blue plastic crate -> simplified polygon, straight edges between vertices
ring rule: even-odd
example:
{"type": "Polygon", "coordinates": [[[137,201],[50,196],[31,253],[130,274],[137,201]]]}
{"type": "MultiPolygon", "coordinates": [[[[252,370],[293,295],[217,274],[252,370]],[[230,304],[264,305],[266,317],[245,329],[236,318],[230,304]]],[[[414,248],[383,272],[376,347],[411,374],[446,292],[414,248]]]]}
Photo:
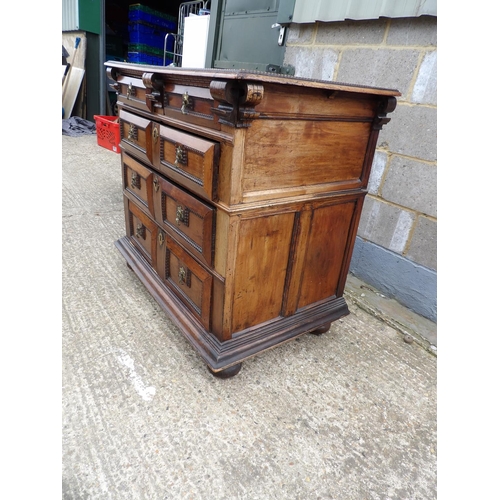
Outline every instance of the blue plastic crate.
{"type": "Polygon", "coordinates": [[[176,29],[176,19],[172,16],[163,13],[140,4],[134,4],[129,6],[129,22],[145,22],[165,29],[169,32],[174,32],[176,29]]]}
{"type": "MultiPolygon", "coordinates": [[[[163,66],[163,57],[146,53],[147,52],[128,52],[128,58],[129,62],[134,63],[154,65],[159,66],[163,66]]],[[[165,65],[171,64],[172,60],[167,58],[165,65]]]]}
{"type": "MultiPolygon", "coordinates": [[[[144,52],[153,55],[159,56],[163,58],[164,52],[163,48],[159,48],[148,45],[138,44],[129,44],[128,49],[129,52],[144,52]]],[[[173,41],[168,43],[167,44],[167,55],[173,55],[173,41]]]]}
{"type": "MultiPolygon", "coordinates": [[[[163,49],[165,40],[165,37],[169,31],[164,29],[141,23],[134,23],[129,25],[129,44],[139,44],[148,45],[159,49],[163,49]]],[[[173,41],[172,37],[168,39],[173,41]]]]}

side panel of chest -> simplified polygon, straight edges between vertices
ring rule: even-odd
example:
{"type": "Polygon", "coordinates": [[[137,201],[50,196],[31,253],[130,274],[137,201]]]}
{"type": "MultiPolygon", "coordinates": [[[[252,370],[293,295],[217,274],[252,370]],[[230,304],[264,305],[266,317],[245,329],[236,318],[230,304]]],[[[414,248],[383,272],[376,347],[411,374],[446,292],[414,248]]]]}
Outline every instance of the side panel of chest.
{"type": "Polygon", "coordinates": [[[234,217],[230,223],[229,247],[233,250],[228,253],[226,277],[225,337],[231,332],[238,332],[268,321],[295,315],[304,309],[325,301],[332,301],[342,296],[364,196],[360,193],[307,204],[292,204],[283,206],[279,211],[270,209],[252,216],[248,214],[234,217]]]}

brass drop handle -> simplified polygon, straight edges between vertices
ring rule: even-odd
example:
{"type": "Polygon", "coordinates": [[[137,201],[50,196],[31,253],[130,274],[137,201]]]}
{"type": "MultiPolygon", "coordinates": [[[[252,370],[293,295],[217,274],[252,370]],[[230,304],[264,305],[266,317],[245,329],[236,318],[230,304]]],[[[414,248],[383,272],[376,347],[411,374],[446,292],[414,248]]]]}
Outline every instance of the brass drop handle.
{"type": "Polygon", "coordinates": [[[159,132],[157,127],[156,126],[153,130],[153,139],[155,144],[156,144],[159,136],[159,132]]]}
{"type": "Polygon", "coordinates": [[[131,176],[131,184],[132,188],[140,189],[140,178],[136,172],[133,172],[131,176]]]}
{"type": "Polygon", "coordinates": [[[175,220],[177,225],[180,227],[181,223],[188,227],[189,227],[189,210],[188,208],[184,208],[181,206],[177,206],[176,211],[176,218],[175,220]]]}
{"type": "Polygon", "coordinates": [[[175,165],[180,165],[178,164],[186,165],[187,163],[187,156],[185,148],[181,145],[176,146],[175,155],[175,162],[174,160],[175,165]]]}
{"type": "Polygon", "coordinates": [[[182,102],[181,113],[183,114],[187,114],[187,110],[191,105],[190,97],[187,90],[186,90],[182,97],[182,102]]]}
{"type": "Polygon", "coordinates": [[[132,82],[130,82],[127,89],[127,99],[131,99],[130,98],[133,92],[133,89],[132,82]]]}
{"type": "Polygon", "coordinates": [[[128,137],[129,140],[135,140],[136,134],[136,128],[134,124],[130,124],[129,128],[128,137]]]}
{"type": "Polygon", "coordinates": [[[154,177],[153,182],[154,188],[156,193],[159,189],[159,182],[157,177],[154,177]]]}
{"type": "Polygon", "coordinates": [[[139,222],[136,227],[136,230],[135,235],[137,238],[141,238],[145,239],[145,226],[141,223],[139,222]]]}
{"type": "Polygon", "coordinates": [[[179,227],[181,222],[182,221],[184,220],[184,211],[182,207],[181,206],[177,206],[176,213],[176,222],[179,227]]]}
{"type": "Polygon", "coordinates": [[[163,233],[160,231],[158,235],[158,241],[160,246],[162,246],[164,243],[165,239],[163,233]]]}
{"type": "Polygon", "coordinates": [[[181,267],[180,266],[178,275],[179,283],[182,285],[186,283],[187,272],[186,271],[184,268],[185,267],[181,267]]]}

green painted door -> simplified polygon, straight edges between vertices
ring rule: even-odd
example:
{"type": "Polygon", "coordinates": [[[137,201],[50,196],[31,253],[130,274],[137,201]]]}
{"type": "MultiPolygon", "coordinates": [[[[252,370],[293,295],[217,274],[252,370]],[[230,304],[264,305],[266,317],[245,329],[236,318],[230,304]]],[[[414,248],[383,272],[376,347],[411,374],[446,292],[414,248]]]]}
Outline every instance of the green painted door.
{"type": "Polygon", "coordinates": [[[207,61],[207,65],[217,68],[238,68],[289,74],[295,73],[293,67],[283,65],[285,47],[286,25],[291,22],[295,0],[213,0],[211,11],[211,38],[213,42],[213,52],[208,56],[212,59],[207,61]]]}

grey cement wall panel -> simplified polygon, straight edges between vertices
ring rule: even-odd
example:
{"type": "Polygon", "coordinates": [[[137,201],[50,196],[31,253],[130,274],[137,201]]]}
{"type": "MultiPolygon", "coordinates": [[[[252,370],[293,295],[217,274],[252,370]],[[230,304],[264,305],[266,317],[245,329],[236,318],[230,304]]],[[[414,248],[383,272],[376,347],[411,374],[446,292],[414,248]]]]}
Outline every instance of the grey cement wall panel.
{"type": "Polygon", "coordinates": [[[376,48],[362,48],[358,49],[344,49],[336,80],[343,82],[397,89],[406,97],[409,90],[420,54],[419,50],[399,50],[376,48]]]}
{"type": "Polygon", "coordinates": [[[395,153],[422,159],[428,161],[437,161],[437,108],[424,106],[414,106],[399,102],[397,108],[391,115],[391,121],[381,131],[379,137],[379,146],[386,148],[395,153]]]}
{"type": "Polygon", "coordinates": [[[437,323],[437,273],[432,270],[411,261],[386,249],[358,237],[354,248],[350,271],[353,275],[368,283],[417,313],[437,323]]]}
{"type": "Polygon", "coordinates": [[[374,157],[368,185],[368,192],[373,195],[377,194],[385,171],[387,164],[387,153],[382,151],[376,151],[374,157]]]}
{"type": "Polygon", "coordinates": [[[366,196],[358,230],[358,235],[370,241],[401,254],[404,250],[409,240],[412,227],[416,217],[414,213],[384,202],[370,196],[366,196]]]}
{"type": "Polygon", "coordinates": [[[416,80],[414,84],[411,99],[413,103],[437,105],[437,51],[433,51],[425,54],[419,68],[416,80]]]}
{"type": "Polygon", "coordinates": [[[399,156],[393,156],[381,189],[381,196],[386,200],[433,217],[437,217],[437,166],[399,156]]]}
{"type": "Polygon", "coordinates": [[[336,64],[338,59],[338,53],[333,49],[328,48],[320,49],[316,47],[312,48],[306,47],[292,47],[287,48],[284,60],[285,64],[289,64],[295,67],[295,76],[323,80],[332,81],[336,64]]]}
{"type": "Polygon", "coordinates": [[[313,36],[315,31],[315,24],[291,24],[287,32],[287,37],[286,44],[311,44],[313,40],[313,36]]]}
{"type": "Polygon", "coordinates": [[[416,225],[411,241],[409,249],[406,255],[412,261],[417,262],[433,270],[437,270],[437,221],[424,217],[418,217],[416,225]]]}
{"type": "Polygon", "coordinates": [[[387,20],[378,20],[374,21],[350,21],[330,23],[319,23],[316,38],[318,44],[338,45],[367,44],[381,44],[383,40],[387,24],[387,20]]]}
{"type": "Polygon", "coordinates": [[[416,46],[437,46],[437,18],[432,16],[422,16],[418,18],[411,18],[391,19],[389,30],[386,42],[389,45],[416,46]]]}

